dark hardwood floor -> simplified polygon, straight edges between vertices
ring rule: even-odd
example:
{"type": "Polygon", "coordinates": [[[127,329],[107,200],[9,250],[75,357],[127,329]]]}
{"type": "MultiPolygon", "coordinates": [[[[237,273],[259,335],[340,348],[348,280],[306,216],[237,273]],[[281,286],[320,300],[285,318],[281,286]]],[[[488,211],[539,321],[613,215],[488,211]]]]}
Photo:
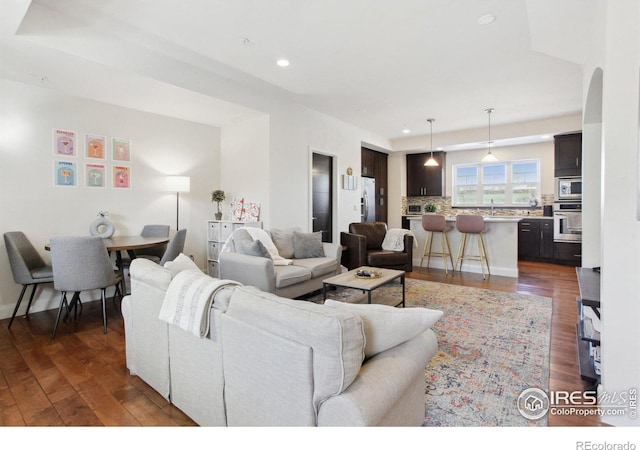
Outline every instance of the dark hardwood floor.
{"type": "Polygon", "coordinates": [[[120,311],[120,303],[107,303],[108,333],[103,334],[100,302],[85,303],[78,320],[60,324],[55,340],[50,339],[55,316],[54,310],[31,314],[28,319],[17,318],[8,330],[9,319],[0,322],[0,426],[163,426],[196,425],[191,419],[171,405],[138,377],[129,375],[125,360],[124,324],[120,311]]]}
{"type": "MultiPolygon", "coordinates": [[[[85,303],[78,320],[60,324],[55,341],[50,336],[55,317],[55,311],[47,311],[17,318],[10,330],[8,319],[0,321],[0,426],[172,426],[195,425],[188,417],[167,402],[136,376],[131,376],[126,368],[123,321],[117,306],[110,300],[107,306],[109,331],[103,335],[101,311],[98,302],[85,303]]],[[[416,268],[408,277],[504,291],[546,296],[553,298],[552,338],[550,360],[550,390],[579,390],[584,387],[578,371],[575,336],[577,284],[574,268],[540,263],[521,263],[519,279],[493,276],[484,281],[481,275],[456,272],[455,276],[445,275],[443,270],[416,268]]],[[[597,417],[564,416],[549,416],[549,426],[597,426],[601,424],[597,417]]]]}

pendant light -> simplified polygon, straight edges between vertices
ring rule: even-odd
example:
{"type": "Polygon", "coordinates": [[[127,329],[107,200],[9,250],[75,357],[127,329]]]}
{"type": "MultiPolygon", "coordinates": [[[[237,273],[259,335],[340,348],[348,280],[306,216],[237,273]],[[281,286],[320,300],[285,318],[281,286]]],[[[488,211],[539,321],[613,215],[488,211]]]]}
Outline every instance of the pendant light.
{"type": "Polygon", "coordinates": [[[430,143],[431,155],[429,159],[424,163],[424,166],[431,166],[431,167],[439,165],[437,161],[434,159],[433,154],[432,133],[433,135],[432,129],[432,125],[435,120],[436,119],[431,118],[426,120],[430,123],[430,143]]]}
{"type": "Polygon", "coordinates": [[[491,151],[492,143],[493,143],[491,139],[491,113],[495,110],[492,108],[487,108],[489,109],[485,109],[485,111],[488,115],[488,145],[489,149],[487,154],[482,158],[482,162],[493,162],[497,161],[497,159],[493,154],[491,151]]]}

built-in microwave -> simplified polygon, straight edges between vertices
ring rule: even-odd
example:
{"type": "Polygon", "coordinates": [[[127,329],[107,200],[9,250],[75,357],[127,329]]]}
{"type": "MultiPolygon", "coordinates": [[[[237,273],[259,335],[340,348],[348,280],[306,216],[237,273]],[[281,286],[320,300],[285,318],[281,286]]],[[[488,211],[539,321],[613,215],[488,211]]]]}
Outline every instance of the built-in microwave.
{"type": "Polygon", "coordinates": [[[582,196],[582,182],[581,177],[557,177],[555,185],[555,201],[577,200],[581,200],[582,196]]]}

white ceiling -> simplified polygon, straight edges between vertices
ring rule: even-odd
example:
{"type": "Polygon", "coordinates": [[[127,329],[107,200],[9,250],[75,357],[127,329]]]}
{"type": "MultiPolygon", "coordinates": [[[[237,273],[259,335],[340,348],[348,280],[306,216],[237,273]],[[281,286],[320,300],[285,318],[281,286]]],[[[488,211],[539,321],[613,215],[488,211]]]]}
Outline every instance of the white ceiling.
{"type": "Polygon", "coordinates": [[[427,117],[436,118],[434,133],[482,127],[487,123],[485,108],[496,108],[490,120],[497,125],[578,113],[582,107],[582,68],[593,0],[100,0],[0,0],[0,77],[24,81],[84,97],[214,125],[258,112],[220,99],[214,87],[205,87],[207,76],[232,80],[273,95],[283,96],[390,139],[403,136],[401,129],[408,127],[412,135],[428,133],[427,117]],[[478,25],[479,16],[494,14],[497,20],[488,25],[478,25]],[[290,67],[280,68],[275,63],[281,56],[290,60],[290,67]]]}

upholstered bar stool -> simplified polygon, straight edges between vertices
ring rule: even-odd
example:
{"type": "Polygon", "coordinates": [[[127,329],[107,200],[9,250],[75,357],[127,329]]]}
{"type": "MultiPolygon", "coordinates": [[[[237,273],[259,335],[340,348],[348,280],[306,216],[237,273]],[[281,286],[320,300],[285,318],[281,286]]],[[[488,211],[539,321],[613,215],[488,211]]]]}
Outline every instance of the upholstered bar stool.
{"type": "Polygon", "coordinates": [[[451,261],[452,271],[455,271],[455,267],[453,262],[451,249],[447,233],[453,229],[453,226],[447,224],[446,220],[444,215],[436,214],[422,214],[422,227],[427,233],[420,263],[421,267],[425,256],[427,256],[427,269],[429,266],[431,256],[442,256],[445,270],[445,274],[448,274],[448,268],[447,255],[451,261]],[[440,235],[441,246],[442,252],[432,252],[433,238],[435,233],[440,235]]]}
{"type": "Polygon", "coordinates": [[[483,217],[478,215],[456,215],[456,228],[461,234],[460,242],[455,267],[460,263],[460,272],[462,267],[462,261],[465,259],[480,261],[483,279],[485,279],[484,265],[486,265],[487,273],[490,275],[489,263],[486,250],[485,242],[483,236],[488,230],[485,226],[483,217]],[[470,235],[476,235],[478,244],[478,255],[467,255],[466,252],[467,237],[470,235]]]}

